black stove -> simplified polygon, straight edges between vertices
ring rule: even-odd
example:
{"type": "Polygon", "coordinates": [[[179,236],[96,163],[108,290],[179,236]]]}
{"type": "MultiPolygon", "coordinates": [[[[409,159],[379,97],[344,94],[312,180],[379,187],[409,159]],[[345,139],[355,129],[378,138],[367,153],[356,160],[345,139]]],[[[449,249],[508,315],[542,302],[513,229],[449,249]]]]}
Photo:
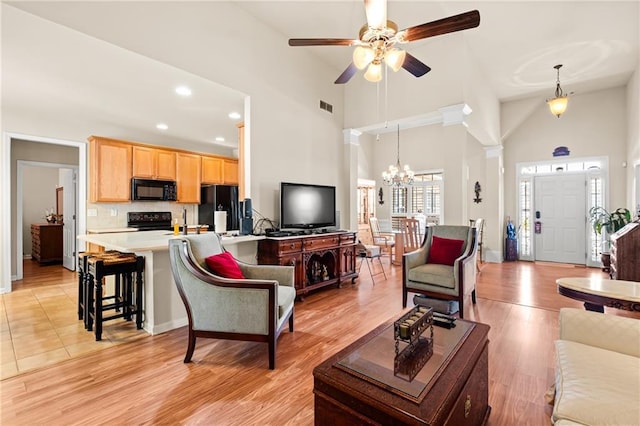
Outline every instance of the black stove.
{"type": "Polygon", "coordinates": [[[128,215],[127,227],[136,228],[141,231],[154,230],[172,230],[172,212],[129,212],[128,215]]]}

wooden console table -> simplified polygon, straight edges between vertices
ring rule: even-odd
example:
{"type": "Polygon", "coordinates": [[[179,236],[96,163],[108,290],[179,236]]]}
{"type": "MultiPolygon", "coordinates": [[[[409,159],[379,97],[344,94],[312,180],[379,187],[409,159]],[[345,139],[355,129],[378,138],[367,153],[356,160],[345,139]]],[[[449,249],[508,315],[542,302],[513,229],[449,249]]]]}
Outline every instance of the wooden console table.
{"type": "Polygon", "coordinates": [[[640,282],[592,278],[576,277],[557,278],[558,293],[567,297],[584,302],[585,309],[598,312],[604,312],[604,306],[625,310],[640,312],[640,282]]]}
{"type": "Polygon", "coordinates": [[[392,321],[382,325],[314,368],[315,425],[394,424],[427,425],[480,425],[486,423],[491,409],[488,402],[488,325],[457,319],[455,328],[449,329],[434,327],[434,345],[433,354],[411,382],[394,375],[395,343],[392,321]]]}
{"type": "Polygon", "coordinates": [[[356,269],[356,232],[333,232],[285,237],[268,237],[258,242],[258,264],[291,265],[295,267],[295,286],[297,296],[301,298],[310,291],[323,287],[335,284],[339,286],[341,282],[350,278],[353,282],[358,276],[356,269]]]}

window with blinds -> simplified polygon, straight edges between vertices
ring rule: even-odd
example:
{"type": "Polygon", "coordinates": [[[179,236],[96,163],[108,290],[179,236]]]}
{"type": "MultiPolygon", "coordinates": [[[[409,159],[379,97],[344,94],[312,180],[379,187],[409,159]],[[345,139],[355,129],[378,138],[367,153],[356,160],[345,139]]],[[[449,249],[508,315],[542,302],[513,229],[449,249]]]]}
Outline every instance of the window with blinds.
{"type": "Polygon", "coordinates": [[[415,175],[414,183],[408,187],[392,187],[392,204],[391,208],[392,218],[392,228],[395,230],[400,228],[400,218],[422,214],[432,216],[440,216],[443,196],[443,173],[426,173],[415,175]]]}

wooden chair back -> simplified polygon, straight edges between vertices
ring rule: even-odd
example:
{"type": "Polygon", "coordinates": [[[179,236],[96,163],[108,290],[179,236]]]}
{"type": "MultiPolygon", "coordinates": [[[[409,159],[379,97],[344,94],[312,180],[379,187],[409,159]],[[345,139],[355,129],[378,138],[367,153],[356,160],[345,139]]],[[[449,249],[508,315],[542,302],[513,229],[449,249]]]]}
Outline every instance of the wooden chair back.
{"type": "Polygon", "coordinates": [[[401,220],[401,227],[403,235],[404,249],[405,253],[417,250],[421,246],[420,227],[420,220],[413,218],[407,218],[401,220]]]}

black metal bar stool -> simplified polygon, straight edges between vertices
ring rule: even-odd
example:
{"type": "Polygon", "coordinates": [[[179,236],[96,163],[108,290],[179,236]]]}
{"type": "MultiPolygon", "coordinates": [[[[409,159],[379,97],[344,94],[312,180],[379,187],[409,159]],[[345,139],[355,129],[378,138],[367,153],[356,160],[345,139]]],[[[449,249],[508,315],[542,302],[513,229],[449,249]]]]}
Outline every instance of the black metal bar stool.
{"type": "Polygon", "coordinates": [[[132,318],[132,314],[136,316],[137,329],[142,329],[142,299],[144,264],[144,257],[129,253],[116,252],[107,254],[96,255],[87,257],[85,273],[88,277],[85,300],[90,311],[85,311],[87,329],[91,331],[95,322],[95,329],[96,341],[101,340],[103,322],[118,318],[123,318],[130,322],[132,318]],[[107,304],[103,303],[106,298],[110,300],[111,296],[105,297],[103,293],[103,279],[111,275],[115,276],[117,285],[122,275],[123,279],[113,298],[113,303],[107,304]],[[107,317],[103,317],[103,312],[115,308],[122,308],[122,312],[107,317]],[[133,280],[135,273],[135,291],[133,280]],[[135,301],[132,299],[135,292],[135,301]]]}

